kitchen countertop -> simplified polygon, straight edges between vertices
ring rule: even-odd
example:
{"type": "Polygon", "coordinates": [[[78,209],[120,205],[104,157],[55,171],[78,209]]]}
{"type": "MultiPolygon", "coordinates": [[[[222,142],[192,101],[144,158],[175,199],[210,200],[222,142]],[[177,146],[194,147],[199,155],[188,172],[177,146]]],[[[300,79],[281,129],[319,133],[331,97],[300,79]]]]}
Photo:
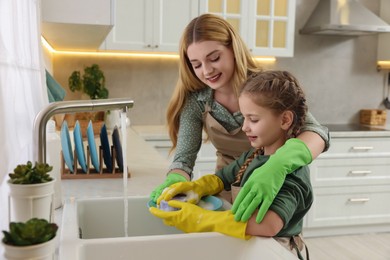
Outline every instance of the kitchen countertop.
{"type": "Polygon", "coordinates": [[[328,127],[330,134],[331,137],[389,137],[390,135],[390,127],[389,125],[381,126],[375,126],[355,124],[324,124],[324,126],[328,127]]]}

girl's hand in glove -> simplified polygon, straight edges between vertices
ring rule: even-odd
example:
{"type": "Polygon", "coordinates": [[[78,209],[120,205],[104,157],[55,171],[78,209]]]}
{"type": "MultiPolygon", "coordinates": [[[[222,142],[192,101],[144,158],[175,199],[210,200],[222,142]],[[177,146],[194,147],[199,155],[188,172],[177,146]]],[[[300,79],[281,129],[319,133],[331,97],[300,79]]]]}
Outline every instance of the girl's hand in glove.
{"type": "Polygon", "coordinates": [[[227,235],[243,239],[249,239],[250,237],[245,235],[247,223],[237,222],[234,220],[234,216],[231,211],[214,211],[206,210],[198,206],[189,203],[172,200],[168,202],[169,206],[180,209],[176,211],[163,211],[151,206],[148,210],[154,215],[162,219],[165,225],[173,226],[187,233],[198,232],[218,232],[227,235]]]}
{"type": "Polygon", "coordinates": [[[188,182],[184,182],[176,183],[170,186],[162,192],[161,196],[158,198],[157,202],[158,206],[162,200],[169,201],[177,195],[186,195],[186,201],[190,203],[197,204],[201,198],[207,195],[213,195],[218,193],[222,191],[224,187],[221,179],[215,175],[211,174],[212,175],[206,175],[195,181],[188,182]]]}

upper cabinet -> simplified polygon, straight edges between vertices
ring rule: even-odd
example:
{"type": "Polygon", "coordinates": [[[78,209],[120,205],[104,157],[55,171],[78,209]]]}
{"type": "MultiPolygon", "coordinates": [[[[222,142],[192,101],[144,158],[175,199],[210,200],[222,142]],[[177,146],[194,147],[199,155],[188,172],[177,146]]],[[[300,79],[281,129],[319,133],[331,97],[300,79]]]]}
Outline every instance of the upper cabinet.
{"type": "Polygon", "coordinates": [[[295,14],[296,0],[206,0],[200,1],[200,13],[213,13],[222,16],[237,29],[254,56],[266,56],[289,57],[293,57],[294,44],[295,14]]]}
{"type": "Polygon", "coordinates": [[[112,10],[113,0],[82,0],[84,1],[69,0],[65,1],[61,0],[41,0],[41,19],[42,35],[51,46],[57,50],[97,50],[105,39],[113,26],[113,15],[112,10]]]}
{"type": "MultiPolygon", "coordinates": [[[[390,33],[382,33],[378,35],[378,53],[377,57],[378,63],[378,67],[381,69],[390,69],[390,33]]],[[[380,11],[380,17],[386,22],[390,24],[390,1],[388,0],[381,0],[380,11]]]]}
{"type": "Polygon", "coordinates": [[[199,4],[197,0],[116,0],[114,5],[115,17],[114,26],[101,48],[107,50],[125,50],[130,51],[161,52],[177,52],[181,35],[185,27],[199,12],[199,4]]]}

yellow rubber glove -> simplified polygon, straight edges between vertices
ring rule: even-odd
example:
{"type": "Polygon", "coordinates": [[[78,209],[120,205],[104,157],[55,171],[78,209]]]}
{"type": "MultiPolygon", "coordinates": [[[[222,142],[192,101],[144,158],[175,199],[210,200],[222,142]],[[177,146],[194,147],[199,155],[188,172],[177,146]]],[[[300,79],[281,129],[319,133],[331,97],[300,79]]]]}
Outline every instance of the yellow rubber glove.
{"type": "Polygon", "coordinates": [[[312,156],[310,151],[304,142],[299,139],[293,138],[290,139],[272,155],[264,165],[256,169],[251,175],[241,189],[235,200],[231,209],[235,216],[235,220],[246,222],[252,215],[255,210],[259,207],[259,210],[255,222],[260,223],[265,215],[284,182],[286,175],[294,171],[300,167],[309,164],[312,160],[312,156]]]}
{"type": "Polygon", "coordinates": [[[247,222],[237,222],[234,220],[234,216],[231,211],[213,211],[207,210],[193,204],[179,201],[171,200],[168,205],[175,208],[180,208],[176,211],[163,211],[151,206],[148,210],[154,215],[162,219],[165,225],[174,226],[186,233],[199,232],[218,232],[230,236],[242,239],[249,239],[250,237],[245,234],[246,230],[247,222]]]}
{"type": "Polygon", "coordinates": [[[181,182],[173,184],[164,190],[161,195],[157,200],[158,206],[162,200],[168,201],[177,195],[182,194],[186,195],[186,201],[190,203],[197,204],[202,197],[208,195],[213,195],[218,193],[222,191],[224,187],[222,180],[215,175],[211,174],[210,175],[206,175],[195,181],[187,182],[181,182]]]}
{"type": "Polygon", "coordinates": [[[154,189],[150,195],[150,199],[154,202],[156,203],[158,198],[159,198],[165,188],[170,186],[171,185],[178,182],[187,182],[187,179],[183,176],[177,173],[171,173],[169,174],[168,174],[164,182],[165,183],[160,184],[157,188],[154,189]]]}

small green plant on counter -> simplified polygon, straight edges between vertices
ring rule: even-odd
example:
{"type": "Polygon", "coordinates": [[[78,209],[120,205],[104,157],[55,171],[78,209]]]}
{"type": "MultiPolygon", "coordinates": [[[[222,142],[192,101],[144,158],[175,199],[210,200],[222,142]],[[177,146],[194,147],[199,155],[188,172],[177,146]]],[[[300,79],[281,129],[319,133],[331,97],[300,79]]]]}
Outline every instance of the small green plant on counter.
{"type": "Polygon", "coordinates": [[[53,180],[53,178],[47,173],[50,172],[53,168],[53,167],[45,163],[40,163],[36,162],[34,168],[31,161],[28,161],[27,164],[19,164],[14,170],[14,172],[9,174],[10,180],[11,183],[16,184],[30,184],[45,183],[53,180]]]}
{"type": "Polygon", "coordinates": [[[24,223],[22,222],[11,222],[9,225],[9,231],[2,231],[4,235],[2,241],[4,244],[16,246],[25,246],[39,244],[46,242],[54,238],[58,229],[58,225],[54,223],[50,223],[44,219],[33,218],[24,223]]]}
{"type": "Polygon", "coordinates": [[[92,99],[107,99],[109,95],[109,92],[107,88],[105,88],[105,77],[103,72],[96,63],[88,67],[84,67],[84,73],[81,77],[80,71],[74,71],[71,75],[68,80],[68,84],[71,91],[73,92],[77,91],[81,91],[88,95],[92,99]]]}

